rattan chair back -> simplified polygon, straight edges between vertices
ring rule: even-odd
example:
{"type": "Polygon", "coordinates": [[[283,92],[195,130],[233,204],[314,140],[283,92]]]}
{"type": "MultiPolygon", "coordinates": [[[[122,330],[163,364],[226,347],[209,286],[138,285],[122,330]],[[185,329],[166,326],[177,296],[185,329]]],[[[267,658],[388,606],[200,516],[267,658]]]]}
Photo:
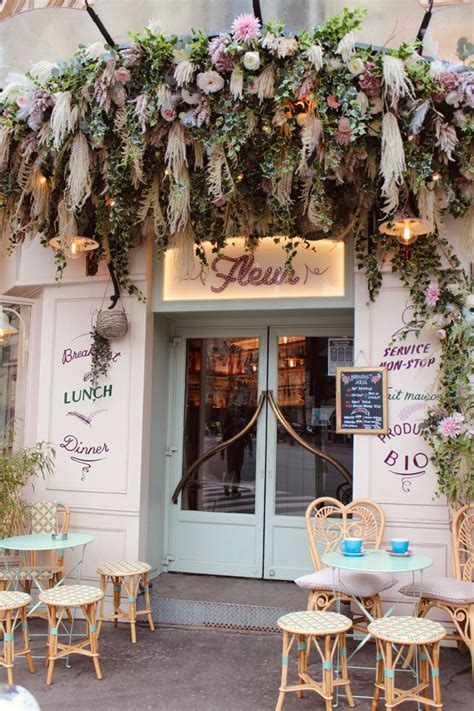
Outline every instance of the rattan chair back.
{"type": "Polygon", "coordinates": [[[463,581],[472,582],[474,578],[474,503],[463,507],[457,512],[453,520],[452,529],[453,559],[453,572],[456,579],[463,581]]]}
{"type": "MultiPolygon", "coordinates": [[[[18,533],[22,535],[46,533],[46,534],[61,533],[68,533],[70,524],[70,509],[65,503],[48,501],[39,501],[28,504],[22,512],[18,525],[18,533]]],[[[63,560],[63,551],[52,551],[48,553],[48,561],[39,561],[38,553],[32,552],[28,554],[28,565],[34,566],[43,563],[47,563],[52,566],[62,566],[63,560]]]]}
{"type": "Polygon", "coordinates": [[[380,506],[371,500],[365,499],[359,499],[345,505],[336,499],[329,497],[322,497],[313,501],[307,508],[305,517],[310,546],[310,551],[314,570],[321,570],[322,565],[320,556],[338,549],[342,540],[347,537],[354,537],[361,538],[365,548],[378,548],[382,540],[385,524],[385,516],[380,506]]]}

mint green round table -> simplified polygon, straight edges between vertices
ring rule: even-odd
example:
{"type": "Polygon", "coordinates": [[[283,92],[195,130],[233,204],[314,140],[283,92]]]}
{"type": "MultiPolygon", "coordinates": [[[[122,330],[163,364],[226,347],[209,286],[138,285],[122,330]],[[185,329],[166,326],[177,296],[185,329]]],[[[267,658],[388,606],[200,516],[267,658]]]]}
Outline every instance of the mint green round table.
{"type": "Polygon", "coordinates": [[[11,537],[0,540],[0,549],[6,550],[29,551],[46,551],[61,550],[80,546],[84,546],[94,541],[93,536],[87,534],[75,533],[68,533],[67,539],[59,541],[53,540],[51,534],[30,534],[11,537]]]}
{"type": "MultiPolygon", "coordinates": [[[[340,574],[342,570],[358,573],[411,573],[413,584],[415,583],[415,574],[420,573],[419,597],[414,600],[413,610],[415,617],[418,603],[421,598],[423,582],[423,570],[433,565],[432,559],[426,555],[414,553],[408,556],[393,556],[387,551],[379,549],[365,551],[363,556],[349,556],[339,552],[334,552],[323,555],[322,560],[323,564],[333,568],[334,578],[334,598],[340,603],[336,589],[336,574],[338,575],[339,583],[342,584],[340,574]]],[[[346,591],[366,616],[371,623],[375,620],[355,596],[346,591]]],[[[362,640],[347,660],[348,662],[368,641],[371,636],[370,631],[362,640]]],[[[413,673],[418,683],[418,659],[415,655],[415,668],[408,668],[413,673]]],[[[385,613],[384,617],[390,616],[396,606],[402,600],[403,596],[385,613]]],[[[373,698],[364,696],[353,696],[360,699],[373,698]]],[[[337,689],[336,694],[336,702],[338,696],[337,689]]],[[[339,612],[339,603],[337,608],[339,612]]],[[[374,669],[374,667],[365,667],[374,669]]]]}
{"type": "MultiPolygon", "coordinates": [[[[3,558],[6,574],[9,570],[7,559],[5,555],[6,551],[11,550],[20,552],[20,565],[12,571],[11,579],[19,585],[22,568],[21,553],[44,551],[50,551],[70,549],[73,555],[73,561],[69,569],[63,573],[62,577],[54,587],[61,585],[65,578],[73,573],[76,584],[79,584],[86,546],[94,541],[94,537],[88,534],[77,533],[71,532],[66,539],[59,541],[53,540],[51,534],[44,533],[15,536],[0,540],[0,553],[3,558]],[[76,556],[75,549],[80,548],[80,553],[76,556]]],[[[75,615],[74,613],[71,620],[70,630],[66,632],[70,642],[73,636],[73,630],[75,615]]],[[[31,578],[40,592],[44,591],[40,580],[37,576],[31,578]]],[[[32,616],[40,605],[40,600],[29,609],[28,615],[32,616]]],[[[42,633],[30,635],[34,637],[40,637],[47,636],[42,633]]],[[[45,655],[34,655],[41,658],[45,655]]],[[[70,667],[68,659],[66,665],[70,667]]]]}
{"type": "Polygon", "coordinates": [[[433,565],[433,560],[425,555],[414,553],[409,556],[394,556],[382,549],[368,550],[361,556],[349,556],[339,552],[328,553],[322,557],[322,562],[329,567],[357,572],[376,573],[394,573],[419,572],[433,565]]]}

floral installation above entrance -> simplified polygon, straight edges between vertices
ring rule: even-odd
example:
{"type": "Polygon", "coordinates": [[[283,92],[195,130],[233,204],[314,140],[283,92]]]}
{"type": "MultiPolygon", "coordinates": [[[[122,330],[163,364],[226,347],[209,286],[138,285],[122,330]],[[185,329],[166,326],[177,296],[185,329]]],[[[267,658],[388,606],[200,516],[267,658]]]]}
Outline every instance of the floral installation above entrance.
{"type": "Polygon", "coordinates": [[[260,237],[271,235],[283,246],[289,265],[298,248],[316,248],[319,238],[341,239],[355,233],[358,264],[366,271],[371,299],[380,287],[382,266],[387,256],[412,293],[418,328],[435,328],[441,340],[440,402],[430,413],[424,432],[434,448],[440,488],[454,502],[473,496],[469,459],[473,440],[467,426],[473,403],[469,388],[469,353],[473,346],[470,284],[444,234],[443,216],[464,217],[471,240],[473,227],[471,145],[473,130],[474,74],[468,67],[447,68],[440,62],[426,62],[407,44],[389,52],[356,45],[356,31],[365,12],[346,10],[315,30],[289,35],[277,21],[262,25],[254,15],[240,15],[228,32],[211,38],[199,30],[191,37],[166,37],[152,24],[120,49],[98,43],[81,48],[68,63],[41,62],[8,83],[0,97],[0,217],[13,245],[37,233],[46,246],[53,240],[59,276],[77,246],[71,236],[83,235],[90,250],[88,268],[101,257],[112,262],[120,287],[136,293],[128,274],[129,251],[144,239],[153,238],[161,255],[171,246],[179,255],[181,274],[188,274],[196,256],[206,262],[203,242],[211,242],[217,254],[233,236],[244,236],[248,250],[256,249],[260,237]],[[428,227],[411,249],[394,251],[394,239],[377,231],[380,221],[390,224],[409,209],[428,227]]]}

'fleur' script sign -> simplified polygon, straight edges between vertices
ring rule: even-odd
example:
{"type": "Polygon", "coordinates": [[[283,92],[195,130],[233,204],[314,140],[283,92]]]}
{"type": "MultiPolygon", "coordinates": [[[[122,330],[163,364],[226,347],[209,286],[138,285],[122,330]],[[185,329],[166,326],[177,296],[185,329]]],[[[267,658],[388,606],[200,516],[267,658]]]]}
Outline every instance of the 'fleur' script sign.
{"type": "Polygon", "coordinates": [[[208,267],[204,268],[196,261],[194,270],[184,278],[179,272],[179,255],[170,249],[165,256],[163,299],[168,301],[219,299],[235,299],[320,296],[327,297],[344,296],[344,243],[327,240],[316,241],[313,245],[313,249],[301,250],[295,257],[290,268],[285,268],[285,252],[270,238],[265,238],[253,254],[245,252],[243,239],[237,239],[217,255],[207,250],[208,267]]]}

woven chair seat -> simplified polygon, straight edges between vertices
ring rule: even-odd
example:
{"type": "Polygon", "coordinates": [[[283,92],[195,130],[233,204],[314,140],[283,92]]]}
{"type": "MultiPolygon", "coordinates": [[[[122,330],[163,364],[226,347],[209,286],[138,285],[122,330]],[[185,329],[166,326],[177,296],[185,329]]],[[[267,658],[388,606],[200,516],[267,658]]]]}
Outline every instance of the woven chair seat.
{"type": "Polygon", "coordinates": [[[30,567],[20,567],[10,568],[7,570],[4,569],[0,571],[0,580],[27,580],[36,579],[49,580],[53,578],[55,574],[61,572],[61,568],[57,566],[32,566],[30,567]]]}
{"type": "Polygon", "coordinates": [[[346,631],[351,628],[352,624],[351,620],[343,615],[337,613],[321,611],[298,611],[280,617],[277,622],[278,626],[282,629],[293,634],[320,635],[324,635],[337,634],[346,631]]]}
{"type": "Polygon", "coordinates": [[[23,592],[17,591],[2,591],[0,594],[0,611],[10,610],[17,609],[24,606],[30,604],[32,597],[28,594],[23,592]]]}
{"type": "Polygon", "coordinates": [[[435,621],[424,618],[420,618],[396,616],[391,616],[375,620],[368,625],[368,631],[374,636],[378,638],[389,642],[401,644],[425,644],[437,642],[446,636],[446,631],[442,625],[435,621]]]}
{"type": "Polygon", "coordinates": [[[79,585],[64,585],[40,592],[39,599],[44,603],[61,607],[78,606],[96,602],[102,599],[105,594],[99,589],[91,586],[79,585]]]}
{"type": "Polygon", "coordinates": [[[103,565],[96,570],[99,575],[104,575],[116,577],[124,577],[132,575],[140,575],[149,572],[151,569],[151,565],[144,562],[127,562],[124,561],[120,562],[112,562],[103,565]]]}

